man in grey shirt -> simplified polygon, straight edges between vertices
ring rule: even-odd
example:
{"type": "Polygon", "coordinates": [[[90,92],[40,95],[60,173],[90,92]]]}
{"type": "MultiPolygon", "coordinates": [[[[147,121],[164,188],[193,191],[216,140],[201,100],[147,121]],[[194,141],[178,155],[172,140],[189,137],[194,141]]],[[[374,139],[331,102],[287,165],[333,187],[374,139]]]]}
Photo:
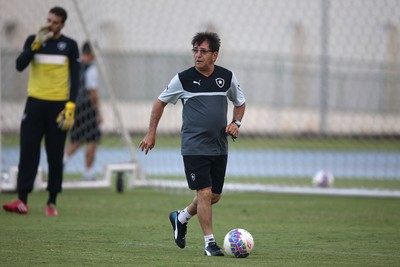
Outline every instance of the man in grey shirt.
{"type": "Polygon", "coordinates": [[[179,248],[184,248],[186,244],[185,238],[188,220],[193,216],[197,214],[204,235],[205,245],[205,256],[225,256],[216,242],[213,234],[212,223],[212,210],[211,205],[217,203],[220,199],[224,183],[228,154],[228,145],[227,136],[231,135],[234,140],[238,136],[241,123],[245,110],[245,98],[238,82],[233,72],[215,64],[218,57],[220,45],[220,38],[216,33],[208,32],[199,32],[192,39],[194,66],[176,75],[154,103],[151,114],[148,132],[138,146],[147,154],[155,145],[157,127],[163,113],[165,106],[169,103],[175,104],[180,99],[183,104],[181,138],[181,153],[183,157],[186,177],[189,188],[196,191],[196,195],[191,203],[184,209],[171,212],[169,217],[174,230],[174,239],[179,248]],[[234,104],[232,122],[227,122],[228,99],[234,104]]]}

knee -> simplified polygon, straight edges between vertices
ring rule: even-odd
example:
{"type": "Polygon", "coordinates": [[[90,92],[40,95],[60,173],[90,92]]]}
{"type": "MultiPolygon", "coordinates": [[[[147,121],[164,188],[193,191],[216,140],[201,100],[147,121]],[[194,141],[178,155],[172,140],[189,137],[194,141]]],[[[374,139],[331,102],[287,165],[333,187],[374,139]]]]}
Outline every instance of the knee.
{"type": "Polygon", "coordinates": [[[212,194],[212,200],[211,204],[215,204],[215,203],[219,202],[219,201],[221,197],[221,195],[219,194],[212,194]]]}
{"type": "Polygon", "coordinates": [[[197,195],[196,202],[200,200],[202,201],[206,201],[209,203],[213,204],[217,203],[220,199],[221,195],[219,194],[212,193],[211,188],[212,187],[203,189],[197,191],[197,195]]]}

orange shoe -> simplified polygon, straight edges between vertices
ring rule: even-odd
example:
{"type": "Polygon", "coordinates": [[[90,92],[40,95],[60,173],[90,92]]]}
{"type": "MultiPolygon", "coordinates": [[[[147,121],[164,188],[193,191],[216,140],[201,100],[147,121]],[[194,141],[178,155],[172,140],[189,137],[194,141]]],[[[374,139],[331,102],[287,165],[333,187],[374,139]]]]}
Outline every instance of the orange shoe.
{"type": "Polygon", "coordinates": [[[25,204],[20,200],[16,200],[10,203],[5,203],[3,204],[3,208],[5,211],[12,212],[20,214],[27,214],[28,212],[28,206],[25,204]]]}
{"type": "Polygon", "coordinates": [[[55,206],[51,204],[46,206],[46,211],[45,209],[46,216],[58,216],[58,211],[57,211],[55,206]]]}

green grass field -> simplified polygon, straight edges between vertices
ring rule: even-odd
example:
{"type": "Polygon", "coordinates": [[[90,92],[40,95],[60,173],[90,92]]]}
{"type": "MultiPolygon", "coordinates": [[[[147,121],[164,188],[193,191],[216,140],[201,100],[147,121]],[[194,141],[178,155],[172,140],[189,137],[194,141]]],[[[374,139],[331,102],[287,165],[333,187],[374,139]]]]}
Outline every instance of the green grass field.
{"type": "MultiPolygon", "coordinates": [[[[60,213],[59,217],[45,217],[44,206],[48,194],[44,191],[32,193],[29,198],[30,214],[24,216],[0,211],[0,266],[297,266],[400,266],[400,212],[400,198],[369,198],[250,193],[226,193],[218,204],[214,206],[214,233],[221,246],[224,235],[233,228],[238,227],[244,228],[251,232],[255,240],[254,253],[245,259],[235,259],[227,257],[207,257],[203,255],[203,237],[196,216],[191,220],[188,227],[187,245],[185,249],[178,248],[173,241],[173,232],[167,216],[171,210],[184,208],[193,196],[189,191],[169,190],[163,191],[146,188],[140,188],[119,194],[113,189],[91,190],[64,190],[58,200],[58,208],[60,213]]],[[[15,198],[14,194],[0,193],[0,202],[8,201],[15,198]]]]}

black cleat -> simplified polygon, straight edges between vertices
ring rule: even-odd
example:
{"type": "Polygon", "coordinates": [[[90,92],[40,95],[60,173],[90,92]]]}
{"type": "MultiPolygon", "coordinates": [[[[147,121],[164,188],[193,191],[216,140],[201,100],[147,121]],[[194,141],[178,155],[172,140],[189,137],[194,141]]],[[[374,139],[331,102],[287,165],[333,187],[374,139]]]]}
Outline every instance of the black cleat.
{"type": "Polygon", "coordinates": [[[171,223],[173,227],[174,233],[174,239],[177,246],[184,249],[186,244],[185,237],[187,230],[187,223],[183,224],[178,220],[178,215],[180,211],[174,211],[169,214],[169,218],[171,223]]]}
{"type": "Polygon", "coordinates": [[[217,242],[210,242],[208,246],[206,247],[205,251],[205,255],[208,256],[224,256],[224,254],[221,249],[216,243],[217,242]]]}

